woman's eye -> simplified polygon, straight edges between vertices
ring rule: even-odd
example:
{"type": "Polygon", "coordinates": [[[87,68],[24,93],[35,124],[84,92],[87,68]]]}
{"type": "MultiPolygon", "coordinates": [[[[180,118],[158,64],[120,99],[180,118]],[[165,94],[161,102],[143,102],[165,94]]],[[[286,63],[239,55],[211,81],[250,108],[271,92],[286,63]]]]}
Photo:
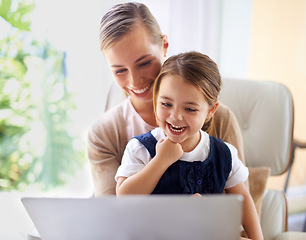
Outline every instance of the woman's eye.
{"type": "Polygon", "coordinates": [[[186,108],[184,109],[188,112],[196,112],[197,110],[193,108],[186,108]]]}
{"type": "Polygon", "coordinates": [[[143,66],[149,65],[152,61],[153,60],[149,60],[147,61],[146,61],[142,63],[141,63],[138,65],[142,67],[143,66]]]}
{"type": "Polygon", "coordinates": [[[117,74],[121,74],[125,72],[126,71],[128,70],[124,69],[119,69],[115,71],[116,76],[117,74]]]}

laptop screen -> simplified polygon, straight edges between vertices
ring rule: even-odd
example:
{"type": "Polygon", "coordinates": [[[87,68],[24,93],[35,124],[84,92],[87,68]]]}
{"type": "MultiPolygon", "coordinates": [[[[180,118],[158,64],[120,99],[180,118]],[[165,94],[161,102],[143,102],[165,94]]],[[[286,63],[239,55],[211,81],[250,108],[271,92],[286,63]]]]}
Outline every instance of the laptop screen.
{"type": "Polygon", "coordinates": [[[137,195],[124,197],[108,196],[97,198],[82,199],[68,198],[23,198],[22,201],[40,235],[44,240],[91,239],[123,240],[128,239],[135,240],[140,239],[153,240],[166,240],[207,239],[211,240],[216,239],[239,239],[242,213],[242,197],[235,195],[210,195],[203,197],[194,197],[182,195],[172,196],[163,195],[149,196],[141,196],[137,195]]]}

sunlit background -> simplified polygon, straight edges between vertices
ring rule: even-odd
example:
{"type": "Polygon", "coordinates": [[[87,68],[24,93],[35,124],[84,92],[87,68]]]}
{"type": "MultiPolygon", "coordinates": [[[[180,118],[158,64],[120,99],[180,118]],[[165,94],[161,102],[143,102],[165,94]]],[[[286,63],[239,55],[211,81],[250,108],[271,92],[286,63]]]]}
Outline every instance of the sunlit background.
{"type": "MultiPolygon", "coordinates": [[[[59,196],[91,196],[93,189],[86,153],[86,140],[88,127],[102,114],[107,91],[112,81],[106,61],[99,50],[98,31],[101,17],[113,4],[124,1],[112,1],[92,0],[88,1],[70,0],[0,0],[0,164],[0,190],[5,191],[39,192],[50,193],[59,196]]],[[[163,33],[167,34],[170,43],[168,56],[190,50],[196,50],[207,54],[217,62],[224,78],[235,78],[276,81],[286,85],[291,91],[295,107],[295,138],[306,141],[306,113],[305,109],[306,77],[306,1],[302,0],[189,0],[187,6],[185,0],[148,0],[143,2],[149,7],[161,26],[163,33]]],[[[300,188],[305,189],[306,181],[306,150],[297,150],[289,185],[290,189],[300,188]]],[[[268,188],[283,189],[286,175],[270,178],[268,188]]]]}

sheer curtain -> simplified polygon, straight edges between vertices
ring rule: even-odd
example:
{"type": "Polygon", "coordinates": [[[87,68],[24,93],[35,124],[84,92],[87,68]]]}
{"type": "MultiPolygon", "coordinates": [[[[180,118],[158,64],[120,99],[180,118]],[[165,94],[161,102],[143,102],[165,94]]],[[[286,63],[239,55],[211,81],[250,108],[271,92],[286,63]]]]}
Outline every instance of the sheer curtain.
{"type": "Polygon", "coordinates": [[[170,45],[169,48],[168,56],[182,52],[193,50],[199,51],[209,56],[218,64],[222,77],[248,78],[249,51],[251,38],[252,14],[252,0],[187,0],[139,0],[147,5],[159,23],[164,34],[168,35],[170,45]]]}
{"type": "Polygon", "coordinates": [[[148,0],[139,1],[147,5],[159,23],[161,27],[162,32],[168,36],[169,46],[168,56],[182,52],[194,50],[195,51],[199,51],[206,54],[211,57],[214,61],[218,62],[221,22],[221,0],[162,0],[156,0],[152,1],[148,0]]]}

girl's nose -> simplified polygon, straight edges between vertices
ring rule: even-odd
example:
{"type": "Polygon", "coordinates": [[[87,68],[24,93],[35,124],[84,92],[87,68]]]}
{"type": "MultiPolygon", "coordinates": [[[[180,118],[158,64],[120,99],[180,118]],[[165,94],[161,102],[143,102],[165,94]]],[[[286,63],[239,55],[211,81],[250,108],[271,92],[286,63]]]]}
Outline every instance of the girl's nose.
{"type": "Polygon", "coordinates": [[[171,118],[174,120],[180,121],[184,119],[183,118],[181,111],[174,109],[173,109],[171,113],[171,118]]]}

